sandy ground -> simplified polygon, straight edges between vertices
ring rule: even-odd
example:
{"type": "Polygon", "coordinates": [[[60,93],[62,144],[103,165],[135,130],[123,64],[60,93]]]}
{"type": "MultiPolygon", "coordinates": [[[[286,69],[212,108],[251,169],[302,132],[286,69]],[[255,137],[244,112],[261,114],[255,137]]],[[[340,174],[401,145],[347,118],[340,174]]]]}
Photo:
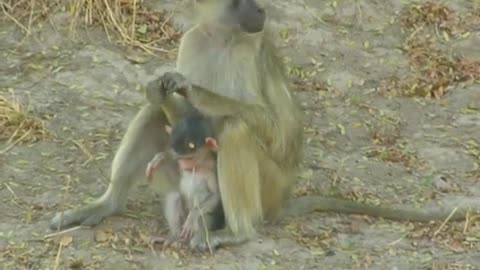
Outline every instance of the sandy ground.
{"type": "MultiPolygon", "coordinates": [[[[58,254],[59,269],[260,269],[480,269],[480,223],[476,221],[449,223],[439,231],[441,223],[423,224],[402,223],[364,217],[340,215],[333,213],[316,213],[268,227],[259,240],[235,247],[218,250],[214,255],[194,253],[174,249],[162,251],[158,246],[151,247],[145,242],[149,234],[167,229],[160,214],[160,201],[144,182],[130,194],[127,214],[109,218],[96,228],[77,230],[60,237],[43,238],[50,233],[48,223],[55,211],[83,203],[102,194],[108,185],[111,160],[127,125],[144,100],[138,86],[173,68],[173,60],[154,56],[144,63],[136,64],[126,58],[128,49],[109,43],[101,29],[79,32],[76,39],[69,38],[61,28],[67,25],[65,15],[59,14],[51,17],[56,29],[49,24],[36,25],[34,35],[26,39],[13,23],[1,23],[0,28],[0,95],[8,97],[12,91],[37,115],[45,119],[47,129],[57,136],[30,144],[19,144],[0,156],[0,262],[3,269],[53,269],[58,254]],[[59,241],[66,245],[59,252],[59,241]]],[[[408,34],[401,29],[399,13],[410,1],[354,1],[286,0],[267,3],[269,23],[278,34],[278,46],[287,58],[307,119],[304,169],[299,177],[297,193],[318,193],[389,205],[431,206],[441,203],[453,206],[468,202],[480,206],[480,85],[474,82],[454,83],[440,99],[400,95],[382,89],[383,83],[393,77],[403,78],[414,71],[402,46],[408,34]]],[[[450,55],[460,54],[469,59],[480,61],[480,33],[474,29],[470,35],[440,43],[450,55]]],[[[448,6],[457,12],[465,15],[474,8],[473,1],[462,0],[448,6]]],[[[147,1],[152,8],[172,10],[174,1],[147,1]]],[[[176,19],[180,27],[186,20],[179,15],[176,19]]],[[[8,146],[3,140],[0,150],[8,146]]]]}

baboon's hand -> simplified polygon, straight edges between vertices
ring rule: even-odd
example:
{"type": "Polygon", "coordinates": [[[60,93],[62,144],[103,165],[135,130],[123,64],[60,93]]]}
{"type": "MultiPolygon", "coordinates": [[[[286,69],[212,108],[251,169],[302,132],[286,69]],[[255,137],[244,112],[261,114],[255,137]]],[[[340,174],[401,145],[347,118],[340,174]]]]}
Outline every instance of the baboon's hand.
{"type": "Polygon", "coordinates": [[[158,168],[159,167],[160,167],[162,163],[165,159],[165,154],[163,153],[157,153],[153,158],[148,164],[146,169],[145,174],[146,177],[149,182],[152,180],[153,175],[158,168]]]}
{"type": "Polygon", "coordinates": [[[191,88],[191,84],[181,73],[177,72],[166,72],[161,76],[159,80],[161,80],[162,84],[163,91],[165,91],[164,96],[169,95],[173,93],[177,93],[183,96],[187,97],[188,92],[191,88]]]}
{"type": "Polygon", "coordinates": [[[162,103],[165,99],[166,95],[166,91],[163,90],[161,77],[148,83],[145,90],[145,94],[147,101],[153,104],[157,105],[162,103]]]}
{"type": "Polygon", "coordinates": [[[181,74],[177,72],[167,72],[163,74],[163,75],[147,84],[146,89],[146,97],[149,102],[153,104],[161,104],[165,99],[165,98],[173,93],[177,93],[187,98],[187,93],[191,86],[188,80],[181,74]]]}
{"type": "Polygon", "coordinates": [[[196,210],[192,210],[188,215],[182,227],[182,230],[180,235],[183,241],[189,241],[192,237],[193,236],[195,231],[196,231],[195,224],[196,220],[198,217],[196,210]]]}

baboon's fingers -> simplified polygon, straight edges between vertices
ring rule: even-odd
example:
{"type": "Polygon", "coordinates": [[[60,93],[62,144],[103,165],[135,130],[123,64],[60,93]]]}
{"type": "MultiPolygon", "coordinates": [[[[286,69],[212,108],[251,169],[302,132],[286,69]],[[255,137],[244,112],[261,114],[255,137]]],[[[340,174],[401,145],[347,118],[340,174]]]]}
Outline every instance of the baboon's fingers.
{"type": "Polygon", "coordinates": [[[146,170],[145,175],[148,181],[151,181],[154,173],[155,172],[157,167],[156,168],[155,164],[149,163],[146,170]]]}
{"type": "Polygon", "coordinates": [[[185,228],[184,230],[183,228],[181,235],[181,239],[185,241],[189,240],[191,238],[192,232],[190,229],[191,228],[185,228]]]}
{"type": "Polygon", "coordinates": [[[163,87],[166,91],[166,95],[170,95],[174,93],[177,93],[183,96],[186,96],[186,94],[189,88],[191,88],[190,84],[186,78],[180,73],[176,72],[166,72],[161,78],[163,87]]]}
{"type": "Polygon", "coordinates": [[[188,240],[192,237],[193,233],[193,226],[188,217],[182,228],[181,234],[180,235],[183,240],[188,240]]]}
{"type": "Polygon", "coordinates": [[[160,80],[154,80],[147,84],[147,85],[145,89],[145,94],[147,101],[148,101],[153,104],[160,104],[163,102],[165,95],[164,91],[162,91],[162,85],[160,80]]]}

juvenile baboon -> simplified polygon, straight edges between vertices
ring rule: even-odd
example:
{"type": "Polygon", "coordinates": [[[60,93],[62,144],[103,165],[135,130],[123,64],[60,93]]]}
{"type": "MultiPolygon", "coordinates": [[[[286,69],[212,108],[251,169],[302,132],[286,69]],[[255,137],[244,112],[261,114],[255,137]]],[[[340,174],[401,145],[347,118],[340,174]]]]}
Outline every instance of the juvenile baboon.
{"type": "MultiPolygon", "coordinates": [[[[184,97],[202,113],[210,117],[225,117],[225,122],[217,138],[220,146],[217,156],[217,174],[222,203],[226,218],[226,229],[210,232],[210,244],[214,247],[224,244],[238,243],[255,237],[256,225],[265,220],[270,220],[277,216],[293,184],[302,159],[303,135],[303,116],[299,106],[291,92],[282,61],[276,55],[276,50],[264,29],[265,13],[254,0],[195,0],[193,6],[196,16],[196,24],[183,35],[179,49],[176,72],[167,73],[147,86],[147,98],[151,103],[142,108],[130,125],[113,160],[111,182],[105,194],[95,202],[66,212],[55,216],[50,224],[53,229],[74,224],[95,225],[104,218],[122,210],[130,187],[136,178],[140,178],[151,157],[159,152],[165,151],[168,137],[163,127],[169,118],[173,123],[188,107],[184,97]]],[[[372,206],[343,200],[319,197],[307,197],[298,200],[287,209],[290,214],[293,210],[304,211],[319,210],[363,214],[400,220],[425,221],[447,218],[451,211],[424,212],[417,210],[405,210],[372,206]]],[[[191,247],[203,249],[207,247],[206,240],[198,238],[191,242],[191,247]]],[[[465,211],[459,209],[450,220],[462,219],[465,211]]]]}
{"type": "Polygon", "coordinates": [[[214,136],[214,129],[210,120],[197,112],[178,121],[173,128],[166,126],[170,139],[169,149],[165,152],[158,153],[147,166],[146,175],[149,181],[155,171],[162,168],[162,164],[167,157],[178,161],[180,173],[179,188],[166,194],[164,211],[170,231],[168,237],[154,236],[151,242],[163,242],[165,246],[180,242],[189,241],[193,238],[203,237],[205,230],[215,230],[224,227],[224,215],[218,187],[216,171],[216,152],[218,148],[217,142],[214,136]]]}

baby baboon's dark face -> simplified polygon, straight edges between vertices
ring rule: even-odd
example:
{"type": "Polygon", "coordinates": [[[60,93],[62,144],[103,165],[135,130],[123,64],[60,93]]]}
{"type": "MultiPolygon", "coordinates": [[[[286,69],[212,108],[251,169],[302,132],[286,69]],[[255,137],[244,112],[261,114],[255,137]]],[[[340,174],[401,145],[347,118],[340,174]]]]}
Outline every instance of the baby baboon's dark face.
{"type": "Polygon", "coordinates": [[[195,114],[196,115],[189,116],[179,121],[173,128],[170,135],[170,145],[172,149],[177,155],[182,156],[190,156],[195,154],[200,149],[206,145],[207,138],[213,138],[213,130],[210,124],[205,117],[195,114]]]}

